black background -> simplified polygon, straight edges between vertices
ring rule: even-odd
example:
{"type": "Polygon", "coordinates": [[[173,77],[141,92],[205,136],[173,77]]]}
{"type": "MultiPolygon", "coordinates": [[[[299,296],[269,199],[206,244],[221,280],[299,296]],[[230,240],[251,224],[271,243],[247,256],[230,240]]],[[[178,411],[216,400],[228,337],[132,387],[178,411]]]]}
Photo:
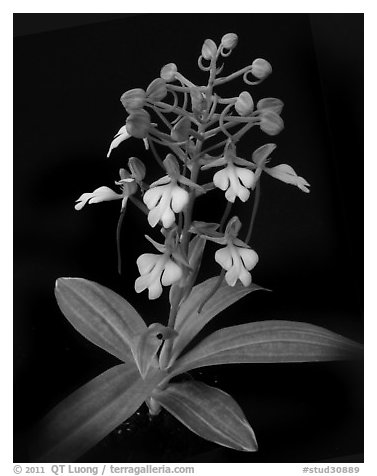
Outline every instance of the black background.
{"type": "MultiPolygon", "coordinates": [[[[168,308],[166,292],[156,303],[132,291],[137,274],[135,260],[141,253],[154,251],[142,236],[147,233],[159,241],[159,232],[150,230],[139,210],[129,206],[122,234],[125,274],[121,278],[116,271],[115,231],[120,202],[114,202],[88,206],[78,213],[72,206],[80,194],[103,185],[111,186],[130,155],[143,158],[148,168],[148,179],[152,182],[158,172],[149,153],[145,152],[141,141],[131,139],[115,150],[110,160],[105,158],[109,143],[126,118],[118,97],[126,90],[136,87],[146,88],[167,62],[176,62],[180,71],[194,82],[203,84],[207,77],[195,65],[205,37],[219,41],[223,33],[236,32],[240,43],[225,64],[224,75],[263,57],[273,65],[273,74],[261,85],[251,91],[255,100],[270,96],[283,99],[285,130],[274,139],[254,130],[240,142],[238,154],[250,159],[252,151],[265,142],[277,142],[272,164],[288,163],[313,185],[309,195],[266,176],[262,183],[262,197],[252,245],[261,258],[252,275],[255,282],[274,291],[250,295],[217,318],[202,333],[224,326],[261,319],[284,319],[312,322],[362,342],[363,332],[363,18],[361,14],[164,14],[121,15],[47,14],[16,14],[14,26],[14,180],[14,401],[15,461],[28,461],[28,435],[35,422],[63,397],[117,361],[76,333],[59,311],[53,294],[55,279],[61,276],[84,277],[108,286],[127,298],[149,322],[166,321],[168,308]]],[[[255,431],[261,451],[253,455],[216,447],[180,429],[183,440],[191,438],[194,455],[170,454],[171,461],[293,462],[298,461],[362,461],[363,435],[362,365],[353,362],[291,365],[247,365],[205,369],[199,377],[227,391],[240,403],[255,431]]],[[[198,202],[194,218],[218,221],[225,203],[222,193],[216,191],[198,202]]],[[[139,431],[134,440],[145,446],[145,453],[134,452],[129,461],[158,461],[159,456],[148,432],[139,431]]],[[[122,440],[112,444],[121,452],[115,456],[108,447],[96,449],[87,457],[87,461],[122,459],[122,440]]],[[[217,246],[210,246],[201,279],[218,273],[219,268],[212,258],[217,246]]],[[[248,88],[239,79],[219,92],[234,96],[248,88]]],[[[243,222],[250,212],[247,204],[235,210],[243,222]]]]}

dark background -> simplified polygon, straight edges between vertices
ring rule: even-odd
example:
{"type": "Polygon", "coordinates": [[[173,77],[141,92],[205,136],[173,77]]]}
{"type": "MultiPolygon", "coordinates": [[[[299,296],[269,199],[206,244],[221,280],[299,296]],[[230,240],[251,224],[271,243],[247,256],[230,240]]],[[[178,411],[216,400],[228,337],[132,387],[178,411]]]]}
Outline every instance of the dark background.
{"type": "MultiPolygon", "coordinates": [[[[159,241],[158,230],[151,231],[141,213],[130,205],[121,236],[126,273],[120,277],[116,269],[115,231],[120,201],[84,207],[81,212],[74,211],[74,201],[84,192],[89,192],[102,185],[111,186],[130,155],[145,159],[150,182],[157,176],[152,156],[144,151],[142,142],[131,139],[115,150],[110,160],[105,158],[111,138],[125,121],[125,113],[118,99],[124,91],[136,87],[146,88],[167,62],[175,62],[182,73],[197,83],[206,82],[206,75],[195,66],[205,37],[219,41],[227,31],[239,34],[239,45],[225,63],[224,74],[228,74],[262,56],[273,65],[273,75],[251,92],[255,100],[270,96],[284,100],[285,131],[273,138],[254,130],[241,141],[238,153],[248,159],[255,148],[268,141],[277,143],[273,164],[288,163],[313,186],[310,195],[268,177],[263,177],[261,203],[252,243],[261,260],[253,272],[253,281],[274,291],[250,295],[217,318],[204,330],[203,335],[217,328],[253,320],[282,319],[312,322],[362,342],[363,330],[363,15],[357,14],[16,14],[14,18],[14,205],[14,459],[19,462],[28,460],[28,433],[38,419],[66,395],[117,361],[85,340],[63,317],[54,300],[54,282],[60,276],[84,277],[108,286],[123,295],[138,309],[148,323],[167,320],[167,295],[152,303],[132,290],[137,275],[136,257],[153,249],[142,237],[146,232],[159,241]]],[[[198,378],[217,385],[232,395],[242,406],[257,435],[260,451],[253,455],[216,447],[178,427],[179,436],[160,429],[167,422],[164,416],[150,428],[145,419],[135,422],[132,441],[112,436],[86,456],[86,461],[231,461],[235,462],[362,461],[363,429],[362,363],[323,363],[292,365],[248,365],[205,368],[198,378]],[[178,446],[183,440],[193,454],[180,454],[178,446]],[[176,452],[165,450],[178,441],[176,452]],[[156,432],[162,449],[152,440],[156,432]]],[[[224,203],[222,193],[216,191],[199,202],[195,218],[219,221],[224,203]]],[[[212,256],[217,246],[210,246],[201,277],[206,278],[220,271],[212,256]]],[[[238,79],[218,92],[233,95],[250,88],[238,79]]],[[[250,212],[246,204],[235,209],[243,222],[250,212]]]]}

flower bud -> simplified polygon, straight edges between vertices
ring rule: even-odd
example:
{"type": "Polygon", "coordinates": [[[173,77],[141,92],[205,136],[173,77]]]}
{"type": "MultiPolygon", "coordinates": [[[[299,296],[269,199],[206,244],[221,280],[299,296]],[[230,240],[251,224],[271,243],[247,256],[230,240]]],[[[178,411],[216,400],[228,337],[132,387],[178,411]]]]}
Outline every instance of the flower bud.
{"type": "Polygon", "coordinates": [[[240,230],[242,225],[238,217],[236,217],[236,216],[229,220],[225,232],[225,236],[232,238],[236,238],[240,230]]]}
{"type": "Polygon", "coordinates": [[[170,63],[166,65],[161,69],[160,76],[161,78],[168,82],[174,81],[175,77],[175,75],[177,72],[177,67],[174,63],[170,63]]]}
{"type": "Polygon", "coordinates": [[[137,181],[142,181],[144,178],[146,174],[146,170],[145,166],[141,160],[136,157],[130,157],[128,161],[128,166],[131,172],[133,178],[137,181]]]}
{"type": "Polygon", "coordinates": [[[223,47],[223,48],[231,50],[235,48],[238,42],[238,37],[236,34],[232,33],[228,33],[223,36],[221,40],[221,44],[223,47]]]}
{"type": "Polygon", "coordinates": [[[210,39],[206,39],[203,44],[201,53],[204,59],[209,60],[216,57],[217,51],[217,47],[214,41],[210,39]]]}
{"type": "Polygon", "coordinates": [[[147,89],[146,93],[148,97],[149,98],[154,101],[160,101],[165,98],[167,94],[166,81],[161,78],[157,78],[151,82],[147,89]]]}
{"type": "Polygon", "coordinates": [[[281,117],[272,110],[267,110],[261,114],[261,118],[260,127],[262,131],[269,135],[276,135],[280,133],[284,126],[284,123],[281,117]]]}
{"type": "Polygon", "coordinates": [[[190,90],[190,94],[193,112],[197,113],[201,113],[205,107],[205,99],[203,95],[197,87],[191,87],[190,90]]]}
{"type": "Polygon", "coordinates": [[[191,127],[191,123],[190,119],[186,116],[185,116],[177,122],[171,132],[171,136],[175,141],[182,142],[187,140],[188,139],[191,127]]]}
{"type": "Polygon", "coordinates": [[[270,110],[276,113],[277,114],[281,114],[284,103],[279,99],[275,98],[264,98],[257,102],[257,108],[259,111],[270,110]]]}
{"type": "Polygon", "coordinates": [[[259,58],[254,60],[252,64],[251,71],[254,76],[259,79],[265,79],[272,71],[272,67],[269,62],[263,59],[259,58]]]}
{"type": "Polygon", "coordinates": [[[121,97],[120,100],[122,104],[128,112],[142,108],[144,105],[146,94],[144,90],[140,88],[137,88],[124,92],[121,97]]]}
{"type": "Polygon", "coordinates": [[[147,111],[141,109],[132,112],[128,117],[126,121],[126,126],[128,133],[132,136],[136,138],[143,138],[147,137],[148,132],[150,125],[150,117],[147,111]]]}
{"type": "Polygon", "coordinates": [[[251,96],[247,91],[242,91],[244,92],[241,92],[235,104],[235,108],[238,114],[242,116],[246,116],[250,114],[253,110],[254,105],[253,100],[251,96]]]}
{"type": "Polygon", "coordinates": [[[177,178],[180,174],[179,164],[178,163],[174,155],[170,153],[169,152],[163,162],[163,164],[169,176],[173,178],[177,178]]]}

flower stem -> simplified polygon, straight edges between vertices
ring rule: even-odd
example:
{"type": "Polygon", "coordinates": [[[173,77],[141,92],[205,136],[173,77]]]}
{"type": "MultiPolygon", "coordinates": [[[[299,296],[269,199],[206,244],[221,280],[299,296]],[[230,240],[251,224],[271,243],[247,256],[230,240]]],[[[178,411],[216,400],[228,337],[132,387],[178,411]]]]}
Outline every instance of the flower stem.
{"type": "Polygon", "coordinates": [[[224,226],[226,221],[229,216],[233,203],[228,201],[222,217],[219,228],[219,232],[221,233],[223,232],[224,226]]]}
{"type": "Polygon", "coordinates": [[[248,244],[250,240],[254,225],[257,212],[259,206],[261,190],[260,183],[260,179],[259,179],[256,185],[255,193],[252,212],[251,218],[248,230],[245,241],[248,244]]]}
{"type": "Polygon", "coordinates": [[[120,234],[123,221],[126,209],[126,207],[124,207],[121,211],[118,222],[117,227],[116,233],[117,251],[117,260],[118,272],[121,276],[121,255],[120,238],[120,234]]]}

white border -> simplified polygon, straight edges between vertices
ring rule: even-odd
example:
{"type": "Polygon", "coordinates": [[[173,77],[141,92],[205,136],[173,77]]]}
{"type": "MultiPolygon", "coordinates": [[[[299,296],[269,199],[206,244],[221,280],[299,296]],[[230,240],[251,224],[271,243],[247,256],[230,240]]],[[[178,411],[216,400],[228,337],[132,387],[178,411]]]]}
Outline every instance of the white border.
{"type": "MultiPolygon", "coordinates": [[[[1,263],[2,267],[1,296],[1,325],[3,326],[1,352],[1,374],[2,378],[1,393],[1,459],[0,464],[1,474],[12,474],[12,395],[11,391],[13,383],[12,366],[12,289],[11,285],[12,267],[12,156],[13,89],[12,84],[12,12],[25,13],[122,13],[126,5],[128,13],[157,12],[161,13],[180,12],[203,12],[203,2],[153,2],[136,2],[137,8],[131,2],[111,1],[90,4],[89,11],[84,2],[67,0],[63,2],[33,1],[3,2],[1,8],[1,30],[0,54],[2,69],[2,105],[1,109],[2,155],[2,180],[0,203],[1,231],[1,263]]],[[[377,123],[376,110],[376,37],[377,21],[373,2],[330,1],[302,2],[282,1],[256,2],[242,2],[237,5],[238,9],[233,11],[229,7],[229,2],[222,2],[223,9],[219,1],[207,0],[205,4],[206,12],[230,13],[302,13],[365,13],[365,87],[366,108],[365,121],[365,243],[366,268],[365,272],[366,372],[366,419],[366,463],[360,474],[377,474],[375,442],[376,410],[376,363],[375,348],[377,311],[376,298],[377,198],[376,200],[377,155],[374,145],[377,123]]],[[[264,464],[253,466],[253,474],[258,475],[272,474],[289,475],[301,474],[301,465],[264,464]]],[[[199,468],[195,474],[203,474],[217,465],[195,465],[199,468]]],[[[250,474],[250,465],[236,465],[238,473],[250,474]]],[[[222,470],[228,473],[232,470],[230,465],[213,468],[217,473],[222,470]]],[[[354,167],[358,167],[362,163],[363,157],[355,157],[354,167]]],[[[352,170],[350,170],[350,193],[352,193],[352,170]]]]}

